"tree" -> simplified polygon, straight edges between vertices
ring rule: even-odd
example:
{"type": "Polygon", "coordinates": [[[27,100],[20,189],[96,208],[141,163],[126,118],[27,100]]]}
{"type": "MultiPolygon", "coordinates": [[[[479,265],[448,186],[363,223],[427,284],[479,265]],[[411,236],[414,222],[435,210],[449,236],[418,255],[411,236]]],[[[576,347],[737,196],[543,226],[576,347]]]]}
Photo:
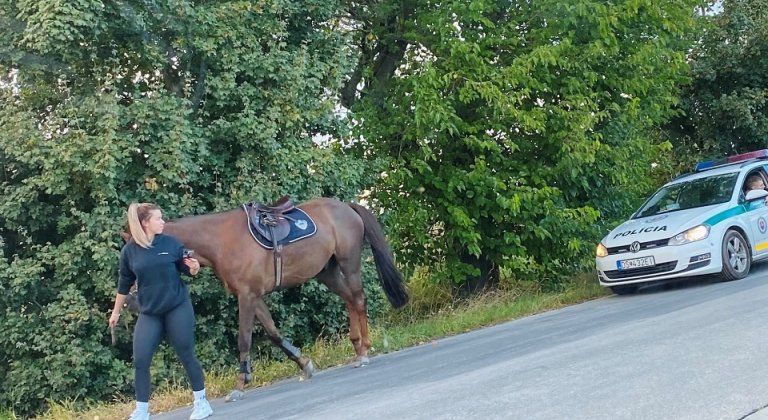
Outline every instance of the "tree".
{"type": "Polygon", "coordinates": [[[690,55],[692,74],[692,82],[683,90],[681,108],[686,116],[674,120],[669,128],[675,139],[677,154],[686,166],[703,156],[708,158],[746,152],[768,147],[768,112],[766,88],[768,84],[768,45],[765,41],[768,31],[768,2],[764,0],[726,0],[721,2],[722,9],[720,13],[699,17],[706,26],[706,30],[690,55]]]}
{"type": "Polygon", "coordinates": [[[365,140],[359,148],[364,155],[386,160],[382,177],[373,189],[372,198],[377,205],[392,212],[390,224],[397,229],[399,258],[410,265],[443,264],[452,280],[475,290],[504,269],[520,277],[535,274],[547,282],[587,264],[603,224],[623,215],[650,186],[646,180],[655,158],[669,146],[656,140],[654,129],[673,115],[679,87],[688,70],[684,56],[686,35],[694,26],[694,2],[685,0],[664,2],[646,1],[511,1],[418,2],[399,28],[407,47],[403,61],[386,85],[373,84],[386,95],[362,95],[354,108],[365,140]]]}
{"type": "MultiPolygon", "coordinates": [[[[347,135],[346,121],[334,112],[342,84],[352,65],[345,34],[338,30],[344,5],[336,1],[125,1],[81,0],[64,2],[0,0],[0,188],[4,198],[0,204],[0,362],[0,406],[12,406],[21,415],[41,410],[47,400],[106,398],[129,389],[130,338],[122,328],[117,349],[110,348],[105,321],[115,293],[117,256],[122,243],[119,236],[128,202],[156,201],[170,217],[228,209],[250,200],[267,201],[289,191],[298,200],[316,196],[354,197],[368,178],[364,161],[345,153],[336,143],[317,145],[318,134],[339,140],[347,135]]],[[[234,363],[236,306],[210,275],[191,284],[198,320],[200,356],[207,368],[234,363]]],[[[321,329],[331,334],[346,326],[343,306],[328,293],[318,298],[319,285],[274,296],[275,319],[298,344],[312,339],[321,329]]],[[[369,294],[373,316],[380,307],[376,292],[369,294]]]]}

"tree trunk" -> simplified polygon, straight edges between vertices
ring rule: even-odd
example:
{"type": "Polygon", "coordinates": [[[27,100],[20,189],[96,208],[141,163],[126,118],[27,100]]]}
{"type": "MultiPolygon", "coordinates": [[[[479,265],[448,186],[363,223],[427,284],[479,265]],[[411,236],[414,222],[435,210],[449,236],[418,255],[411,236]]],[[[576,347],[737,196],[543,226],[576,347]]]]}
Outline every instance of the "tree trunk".
{"type": "Polygon", "coordinates": [[[479,258],[465,251],[459,258],[463,263],[468,264],[480,270],[479,275],[473,276],[468,276],[466,280],[458,288],[459,294],[463,297],[467,297],[478,293],[488,288],[498,285],[499,279],[499,271],[497,266],[485,255],[481,255],[479,258]]]}

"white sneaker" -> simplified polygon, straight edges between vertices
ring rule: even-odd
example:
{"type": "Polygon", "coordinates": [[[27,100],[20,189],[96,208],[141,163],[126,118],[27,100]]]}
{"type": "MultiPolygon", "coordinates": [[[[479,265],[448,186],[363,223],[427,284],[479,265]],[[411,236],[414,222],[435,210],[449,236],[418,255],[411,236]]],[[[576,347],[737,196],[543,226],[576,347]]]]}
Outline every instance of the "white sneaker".
{"type": "Polygon", "coordinates": [[[194,401],[193,411],[190,416],[190,420],[197,420],[204,419],[212,415],[213,411],[207,399],[203,398],[204,399],[194,401]]]}
{"type": "Polygon", "coordinates": [[[149,412],[147,411],[142,410],[138,409],[135,409],[131,414],[129,418],[129,420],[148,420],[150,419],[149,412]]]}

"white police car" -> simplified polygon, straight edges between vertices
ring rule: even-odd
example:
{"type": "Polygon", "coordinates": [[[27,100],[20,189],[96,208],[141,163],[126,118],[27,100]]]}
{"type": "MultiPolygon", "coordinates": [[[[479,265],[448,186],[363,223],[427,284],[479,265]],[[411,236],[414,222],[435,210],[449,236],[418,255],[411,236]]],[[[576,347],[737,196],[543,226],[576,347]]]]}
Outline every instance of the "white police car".
{"type": "Polygon", "coordinates": [[[619,294],[633,293],[642,283],[703,274],[719,273],[726,281],[746,277],[753,261],[768,258],[768,208],[765,204],[766,190],[748,190],[745,180],[755,174],[768,186],[768,149],[712,161],[699,163],[693,173],[681,176],[663,186],[650,197],[631,218],[610,232],[596,248],[596,264],[600,284],[619,294]]]}

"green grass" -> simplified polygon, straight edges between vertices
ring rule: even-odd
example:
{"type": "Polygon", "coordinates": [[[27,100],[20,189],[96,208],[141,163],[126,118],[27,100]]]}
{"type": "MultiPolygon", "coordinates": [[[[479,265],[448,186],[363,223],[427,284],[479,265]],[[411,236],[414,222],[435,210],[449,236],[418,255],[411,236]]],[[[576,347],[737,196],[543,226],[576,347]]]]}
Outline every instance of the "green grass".
{"type": "MultiPolygon", "coordinates": [[[[459,301],[445,298],[445,289],[438,287],[428,287],[416,282],[415,287],[423,290],[411,290],[413,299],[406,309],[391,314],[371,327],[372,355],[394,351],[483,327],[578,303],[606,295],[606,290],[600,287],[591,275],[582,275],[573,280],[562,292],[542,292],[530,283],[518,283],[507,286],[507,290],[490,293],[459,301]]],[[[129,401],[115,401],[114,403],[93,405],[84,411],[77,411],[69,403],[51,403],[50,409],[39,418],[48,419],[84,419],[101,420],[127,417],[133,408],[133,403],[129,401]]],[[[318,370],[350,363],[354,357],[354,351],[346,336],[317,341],[313,346],[301,350],[311,358],[318,370]]],[[[253,366],[253,381],[248,387],[258,387],[283,379],[298,375],[298,367],[291,361],[257,360],[253,366]]],[[[187,386],[169,385],[155,392],[150,404],[153,413],[166,411],[191,404],[191,393],[187,386]]],[[[206,386],[209,397],[214,398],[224,397],[233,387],[236,371],[236,370],[206,372],[206,386]]],[[[0,410],[0,418],[4,418],[4,412],[0,410]]],[[[12,419],[13,413],[5,411],[12,419]]]]}
{"type": "Polygon", "coordinates": [[[18,418],[11,410],[5,409],[0,408],[0,420],[15,420],[18,418]]]}

